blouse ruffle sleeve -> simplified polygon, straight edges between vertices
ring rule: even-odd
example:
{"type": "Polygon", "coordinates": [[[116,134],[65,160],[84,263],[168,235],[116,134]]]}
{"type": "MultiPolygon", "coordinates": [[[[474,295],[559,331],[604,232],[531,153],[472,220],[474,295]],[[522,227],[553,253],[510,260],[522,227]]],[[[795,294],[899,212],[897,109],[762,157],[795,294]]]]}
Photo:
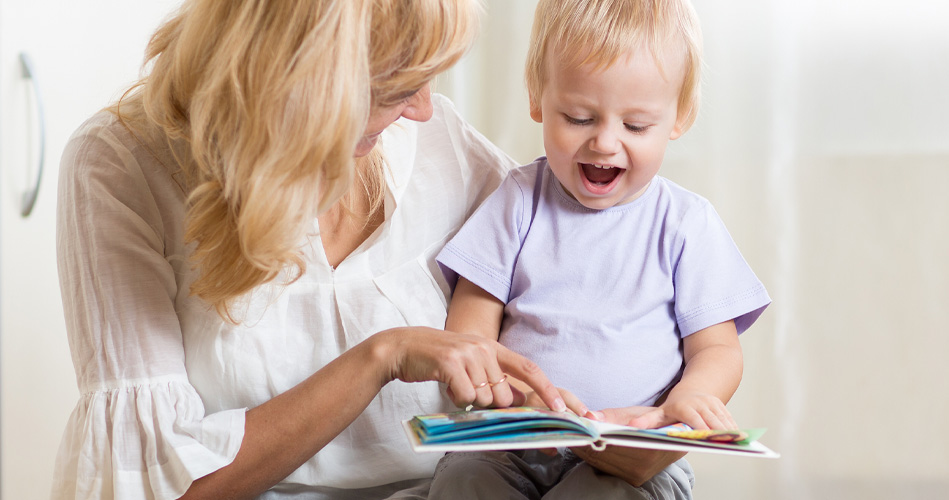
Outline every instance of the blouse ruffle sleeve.
{"type": "Polygon", "coordinates": [[[160,160],[161,151],[136,140],[109,114],[101,113],[79,128],[67,145],[61,164],[57,224],[57,254],[68,336],[81,397],[68,422],[58,456],[53,479],[53,498],[163,499],[180,497],[194,480],[233,462],[243,438],[245,408],[206,415],[203,402],[188,380],[182,335],[177,313],[181,280],[186,279],[187,261],[182,249],[184,195],[160,160]]]}

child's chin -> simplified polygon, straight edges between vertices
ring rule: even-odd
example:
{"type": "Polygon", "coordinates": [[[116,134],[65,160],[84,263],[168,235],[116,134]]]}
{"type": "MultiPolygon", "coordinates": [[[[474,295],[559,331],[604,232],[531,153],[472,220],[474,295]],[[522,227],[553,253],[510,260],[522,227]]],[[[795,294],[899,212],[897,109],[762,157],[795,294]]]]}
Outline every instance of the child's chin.
{"type": "Polygon", "coordinates": [[[615,201],[611,198],[592,198],[588,196],[581,197],[573,196],[580,204],[589,209],[594,210],[602,210],[610,208],[616,205],[615,201]]]}

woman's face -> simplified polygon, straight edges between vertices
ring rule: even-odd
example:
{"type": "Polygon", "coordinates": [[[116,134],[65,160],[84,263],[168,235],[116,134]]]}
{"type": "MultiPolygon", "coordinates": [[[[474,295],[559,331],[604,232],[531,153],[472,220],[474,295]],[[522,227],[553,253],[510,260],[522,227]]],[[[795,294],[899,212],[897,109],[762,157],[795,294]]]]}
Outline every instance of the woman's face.
{"type": "Polygon", "coordinates": [[[395,105],[383,107],[373,107],[370,112],[370,116],[365,133],[357,145],[354,157],[361,157],[367,155],[375,145],[380,134],[391,124],[402,117],[415,121],[427,121],[432,117],[433,111],[430,84],[427,83],[417,91],[407,93],[405,97],[395,105]]]}

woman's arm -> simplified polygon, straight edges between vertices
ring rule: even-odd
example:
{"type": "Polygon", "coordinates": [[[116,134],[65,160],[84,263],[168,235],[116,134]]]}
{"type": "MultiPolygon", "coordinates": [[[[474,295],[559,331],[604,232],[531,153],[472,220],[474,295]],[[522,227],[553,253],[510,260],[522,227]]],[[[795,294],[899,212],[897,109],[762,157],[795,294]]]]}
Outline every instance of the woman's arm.
{"type": "Polygon", "coordinates": [[[387,381],[383,363],[371,341],[366,341],[345,353],[293,388],[250,410],[246,414],[244,435],[238,454],[231,464],[193,482],[183,499],[213,498],[253,498],[283,479],[315,454],[352,422],[364,409],[387,381]]]}
{"type": "MultiPolygon", "coordinates": [[[[300,384],[247,413],[244,438],[236,459],[229,465],[195,481],[183,498],[253,498],[281,480],[316,453],[351,423],[364,410],[385,383],[397,379],[407,382],[434,380],[447,384],[454,394],[454,402],[462,406],[475,400],[476,386],[493,371],[510,373],[527,382],[551,407],[564,404],[557,391],[535,364],[497,344],[474,335],[452,334],[429,328],[398,328],[379,333],[340,356],[300,384]]],[[[493,388],[507,399],[513,398],[505,383],[493,388]]]]}

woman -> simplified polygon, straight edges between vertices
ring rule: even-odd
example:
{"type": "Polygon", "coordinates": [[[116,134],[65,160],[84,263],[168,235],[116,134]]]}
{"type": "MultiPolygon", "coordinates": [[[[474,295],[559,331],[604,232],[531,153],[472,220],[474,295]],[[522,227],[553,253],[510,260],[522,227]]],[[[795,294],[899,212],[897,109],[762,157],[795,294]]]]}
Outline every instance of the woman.
{"type": "Polygon", "coordinates": [[[564,408],[555,389],[532,363],[491,342],[443,332],[446,289],[432,257],[513,163],[460,119],[446,100],[430,95],[429,81],[463,55],[476,31],[476,0],[191,0],[156,32],[148,47],[149,76],[111,108],[93,117],[76,132],[65,152],[61,171],[58,228],[59,265],[68,330],[81,396],[65,432],[54,479],[53,498],[292,498],[411,498],[424,495],[438,456],[411,453],[398,423],[406,417],[450,408],[435,382],[445,383],[454,405],[509,405],[524,397],[500,382],[506,372],[528,381],[550,407],[564,408]]]}

